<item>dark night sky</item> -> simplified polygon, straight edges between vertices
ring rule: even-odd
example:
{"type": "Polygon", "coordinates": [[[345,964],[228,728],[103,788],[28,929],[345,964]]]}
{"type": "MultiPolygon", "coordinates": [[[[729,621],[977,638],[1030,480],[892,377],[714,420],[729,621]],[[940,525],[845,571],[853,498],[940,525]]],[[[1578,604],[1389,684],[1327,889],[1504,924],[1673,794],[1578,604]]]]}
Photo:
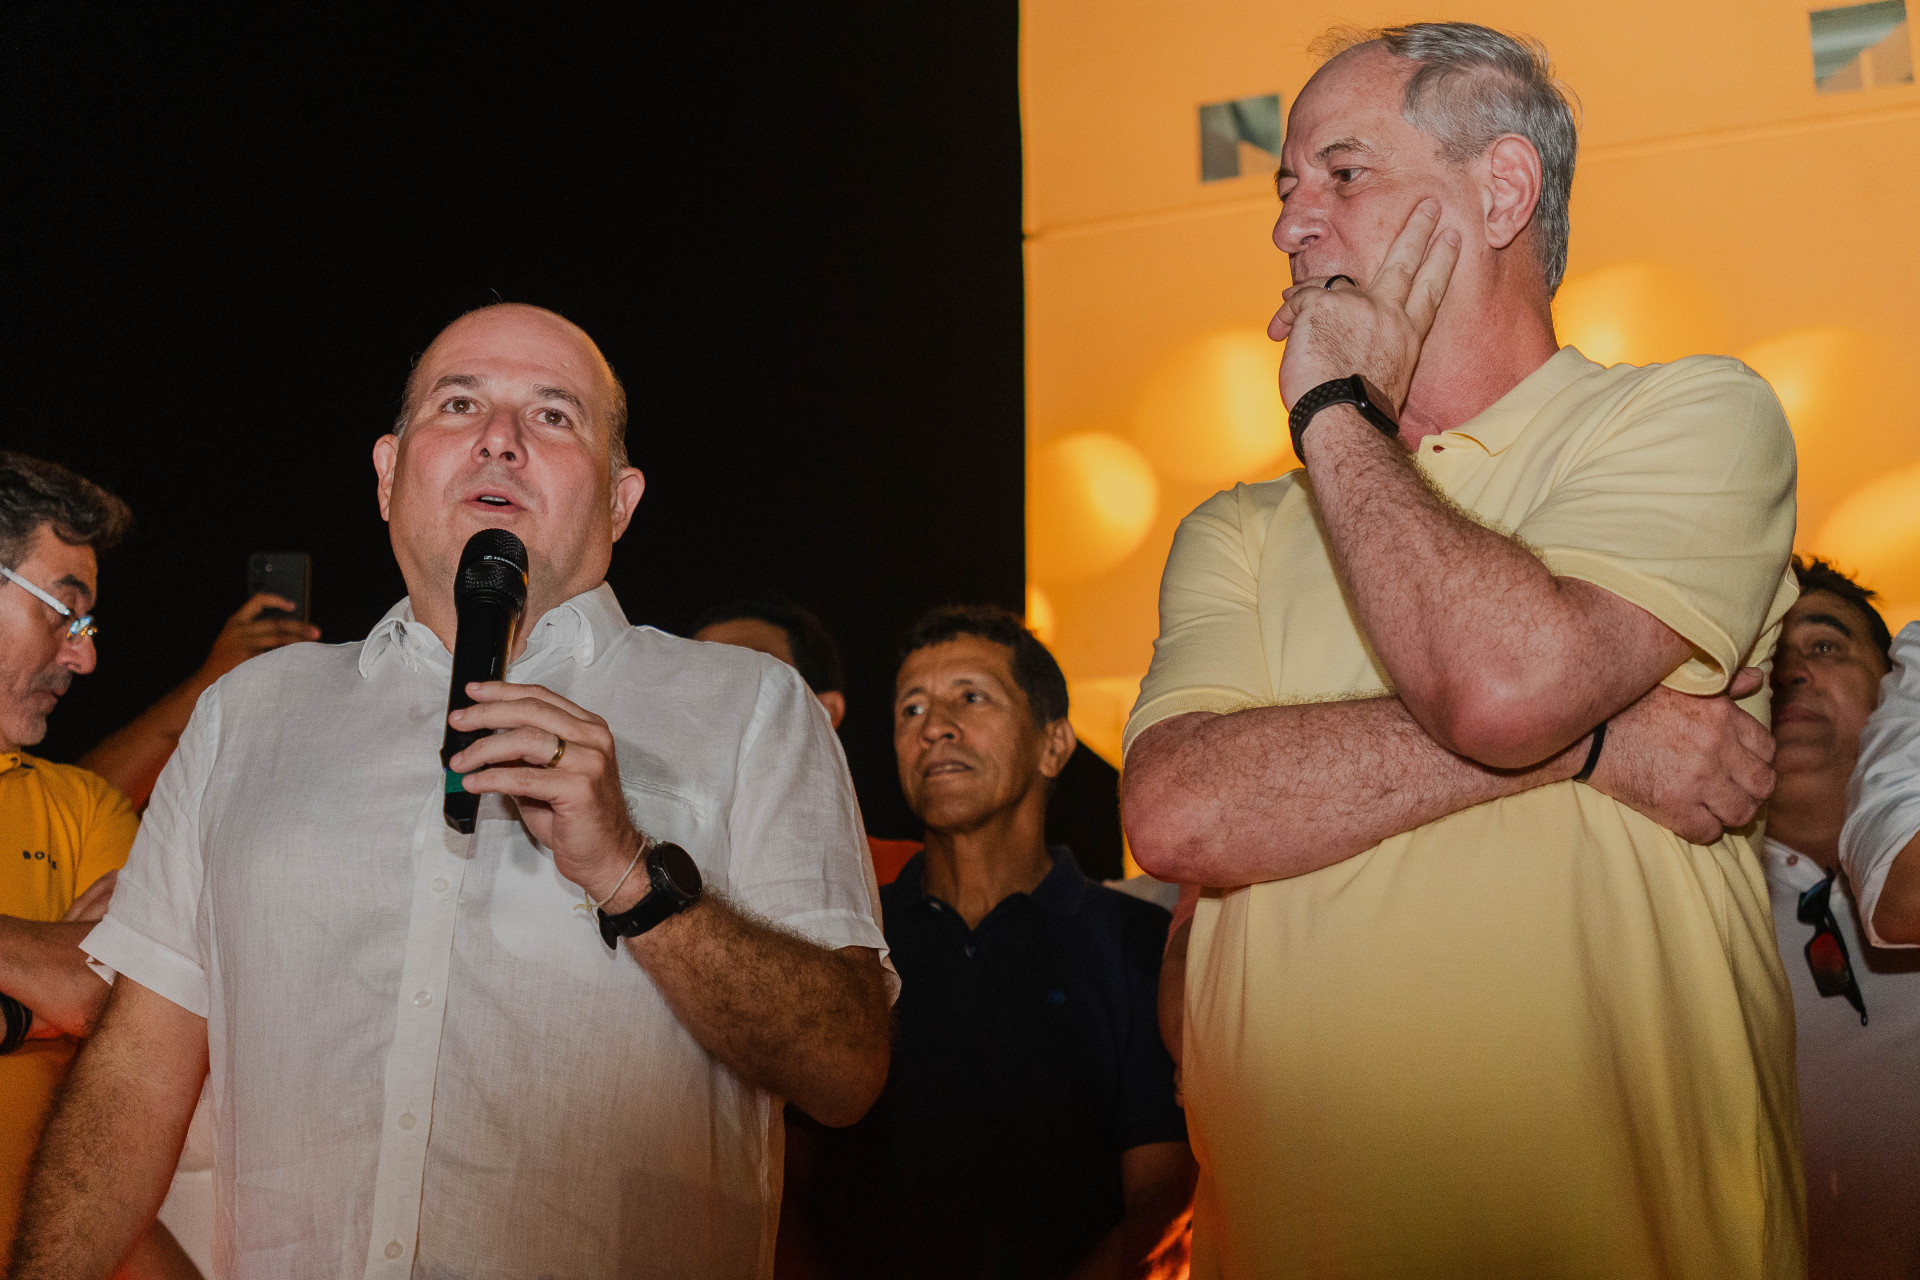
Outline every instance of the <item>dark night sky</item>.
{"type": "MultiPolygon", "coordinates": [[[[410,360],[453,315],[498,298],[549,305],[587,328],[628,383],[634,413],[629,447],[650,488],[610,574],[631,618],[677,631],[716,599],[766,586],[813,604],[841,637],[851,680],[846,744],[872,831],[914,834],[894,781],[887,717],[895,635],[922,607],[955,599],[1021,605],[1023,423],[1017,5],[662,6],[627,28],[574,24],[534,6],[386,7],[377,21],[317,5],[136,6],[15,3],[0,14],[6,223],[0,231],[0,344],[13,397],[0,441],[65,463],[120,493],[136,509],[136,537],[103,564],[101,666],[64,700],[44,752],[69,760],[189,672],[242,594],[251,551],[301,548],[315,555],[314,614],[329,640],[357,639],[403,591],[374,503],[368,448],[391,419],[410,360]]],[[[1118,864],[1111,770],[1083,759],[1055,809],[1061,833],[1118,864]]]]}

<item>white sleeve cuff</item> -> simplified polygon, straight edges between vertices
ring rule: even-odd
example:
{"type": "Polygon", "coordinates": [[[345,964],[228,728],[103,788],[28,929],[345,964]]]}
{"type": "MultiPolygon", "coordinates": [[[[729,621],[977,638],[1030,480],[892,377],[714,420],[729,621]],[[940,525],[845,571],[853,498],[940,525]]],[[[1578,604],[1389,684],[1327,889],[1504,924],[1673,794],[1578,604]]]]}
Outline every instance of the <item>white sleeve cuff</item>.
{"type": "Polygon", "coordinates": [[[890,1004],[897,999],[901,986],[901,981],[890,959],[890,950],[881,929],[865,914],[846,909],[821,909],[801,913],[780,919],[777,924],[826,949],[835,950],[847,947],[865,947],[877,952],[887,978],[890,1004]]]}
{"type": "Polygon", "coordinates": [[[206,975],[197,963],[157,943],[120,922],[110,911],[83,940],[80,948],[91,957],[90,966],[97,972],[116,972],[126,976],[202,1018],[209,1017],[210,1001],[206,975]]]}

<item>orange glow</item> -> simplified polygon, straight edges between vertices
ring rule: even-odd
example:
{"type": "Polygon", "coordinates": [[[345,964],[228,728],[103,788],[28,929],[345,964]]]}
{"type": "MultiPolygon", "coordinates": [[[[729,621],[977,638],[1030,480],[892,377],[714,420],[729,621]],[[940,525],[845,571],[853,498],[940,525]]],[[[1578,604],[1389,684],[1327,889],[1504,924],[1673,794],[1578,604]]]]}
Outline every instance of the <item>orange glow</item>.
{"type": "Polygon", "coordinates": [[[1101,432],[1081,432],[1059,439],[1036,453],[1029,473],[1028,498],[1029,549],[1035,577],[1042,582],[1068,581],[1088,577],[1113,566],[1134,550],[1145,536],[1157,510],[1159,486],[1151,467],[1136,447],[1117,436],[1101,432]]]}
{"type": "Polygon", "coordinates": [[[1554,301],[1554,319],[1562,342],[1577,347],[1588,358],[1604,365],[1665,363],[1691,354],[1727,352],[1728,326],[1725,307],[1714,291],[1692,274],[1648,261],[1612,265],[1565,281],[1554,301]]]}
{"type": "Polygon", "coordinates": [[[1841,503],[1819,531],[1817,543],[1820,553],[1835,561],[1839,567],[1882,595],[1881,610],[1890,626],[1896,630],[1906,622],[1920,620],[1920,465],[1912,465],[1868,483],[1841,503]]]}
{"type": "Polygon", "coordinates": [[[1230,330],[1207,335],[1178,348],[1151,373],[1140,392],[1133,414],[1134,437],[1158,471],[1180,479],[1224,486],[1251,472],[1288,469],[1296,465],[1292,455],[1285,408],[1278,391],[1278,369],[1283,348],[1256,330],[1230,330]]]}

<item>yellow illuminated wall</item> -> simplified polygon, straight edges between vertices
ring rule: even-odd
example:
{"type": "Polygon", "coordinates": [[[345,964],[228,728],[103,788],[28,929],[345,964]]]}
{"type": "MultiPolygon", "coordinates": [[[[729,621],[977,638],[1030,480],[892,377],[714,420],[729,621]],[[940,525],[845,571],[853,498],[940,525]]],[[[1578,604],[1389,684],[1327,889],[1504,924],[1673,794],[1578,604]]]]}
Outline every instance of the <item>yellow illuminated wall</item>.
{"type": "Polygon", "coordinates": [[[1029,612],[1066,668],[1081,738],[1117,765],[1120,730],[1152,653],[1158,580],[1176,521],[1218,489],[1294,467],[1275,383],[1279,352],[1262,334],[1288,276],[1284,257],[1271,246],[1272,168],[1201,184],[1197,107],[1278,92],[1284,111],[1317,65],[1305,48],[1333,20],[1369,26],[1416,20],[1464,19],[1539,36],[1582,105],[1569,275],[1556,306],[1562,338],[1601,362],[1663,360],[1698,351],[1736,354],[1773,381],[1792,420],[1801,458],[1799,547],[1829,556],[1882,592],[1892,625],[1920,617],[1920,106],[1920,87],[1898,81],[1910,34],[1901,27],[1855,90],[1815,91],[1807,6],[1768,0],[1617,0],[1609,5],[1477,3],[1448,8],[1329,10],[1281,0],[1030,0],[1023,13],[1022,84],[1026,157],[1029,612]]]}

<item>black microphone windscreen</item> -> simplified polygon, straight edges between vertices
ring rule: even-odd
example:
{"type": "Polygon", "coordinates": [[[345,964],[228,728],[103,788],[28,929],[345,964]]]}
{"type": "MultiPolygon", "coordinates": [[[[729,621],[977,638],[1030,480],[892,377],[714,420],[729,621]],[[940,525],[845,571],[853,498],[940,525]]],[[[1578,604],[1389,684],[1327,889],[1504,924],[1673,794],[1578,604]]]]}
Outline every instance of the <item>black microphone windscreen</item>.
{"type": "Polygon", "coordinates": [[[517,536],[504,529],[490,528],[479,531],[470,538],[463,549],[455,584],[455,601],[457,606],[476,593],[507,596],[516,607],[524,603],[526,595],[528,557],[523,543],[517,536]]]}

